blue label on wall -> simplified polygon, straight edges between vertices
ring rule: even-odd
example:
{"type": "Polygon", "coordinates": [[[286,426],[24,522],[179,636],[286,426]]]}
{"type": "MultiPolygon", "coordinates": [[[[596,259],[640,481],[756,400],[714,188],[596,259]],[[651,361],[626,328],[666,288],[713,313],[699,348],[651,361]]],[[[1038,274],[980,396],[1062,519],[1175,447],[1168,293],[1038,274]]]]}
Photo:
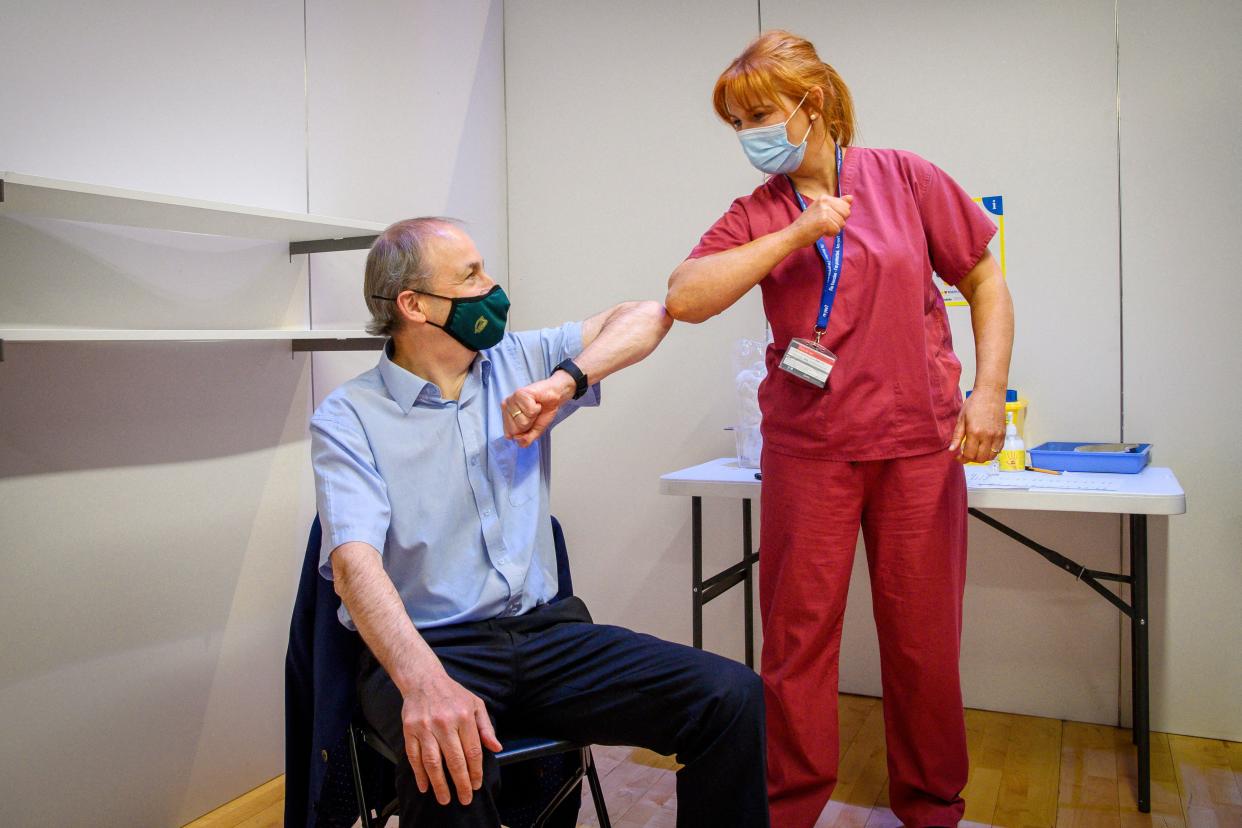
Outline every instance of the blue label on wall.
{"type": "Polygon", "coordinates": [[[991,213],[995,215],[1004,215],[1003,196],[988,196],[981,199],[983,206],[991,213]]]}

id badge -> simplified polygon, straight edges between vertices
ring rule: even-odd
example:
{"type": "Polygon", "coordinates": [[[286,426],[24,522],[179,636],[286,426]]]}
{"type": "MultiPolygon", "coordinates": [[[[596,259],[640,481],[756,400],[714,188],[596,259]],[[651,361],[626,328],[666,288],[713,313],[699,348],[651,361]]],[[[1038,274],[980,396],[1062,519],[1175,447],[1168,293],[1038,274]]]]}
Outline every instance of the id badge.
{"type": "Polygon", "coordinates": [[[779,365],[780,368],[819,388],[825,388],[830,374],[837,361],[837,357],[825,347],[806,339],[793,338],[779,365]]]}

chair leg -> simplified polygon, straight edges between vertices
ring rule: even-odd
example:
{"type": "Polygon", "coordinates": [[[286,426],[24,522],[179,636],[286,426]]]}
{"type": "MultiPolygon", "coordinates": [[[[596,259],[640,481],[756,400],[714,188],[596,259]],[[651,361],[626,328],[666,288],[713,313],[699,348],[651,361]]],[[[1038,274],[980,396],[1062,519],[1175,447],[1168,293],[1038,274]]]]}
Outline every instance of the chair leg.
{"type": "Polygon", "coordinates": [[[353,780],[362,828],[374,828],[374,824],[371,818],[370,810],[366,802],[365,792],[361,772],[361,766],[357,743],[357,735],[354,727],[350,725],[347,732],[347,737],[353,780]]]}
{"type": "Polygon", "coordinates": [[[580,785],[584,775],[583,770],[579,769],[570,779],[566,781],[549,803],[540,813],[533,823],[531,828],[543,828],[557,809],[573,792],[576,786],[580,785]]]}
{"type": "Polygon", "coordinates": [[[583,762],[600,828],[612,828],[604,799],[602,788],[589,746],[582,749],[583,762]]]}

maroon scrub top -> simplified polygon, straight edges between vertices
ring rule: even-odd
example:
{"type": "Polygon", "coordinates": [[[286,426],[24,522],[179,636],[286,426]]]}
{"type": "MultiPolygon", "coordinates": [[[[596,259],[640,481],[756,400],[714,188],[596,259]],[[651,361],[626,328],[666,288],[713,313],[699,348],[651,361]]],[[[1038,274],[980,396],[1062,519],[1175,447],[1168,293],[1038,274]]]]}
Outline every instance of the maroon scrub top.
{"type": "MultiPolygon", "coordinates": [[[[911,152],[850,146],[845,152],[839,192],[855,196],[845,228],[843,264],[834,308],[822,343],[839,357],[826,389],[820,389],[776,367],[792,337],[812,339],[824,281],[824,266],[814,245],[792,252],[760,283],[765,312],[775,338],[766,355],[768,374],[759,391],[765,450],[835,461],[860,461],[915,456],[947,448],[961,407],[960,363],[955,355],[944,302],[931,273],[954,285],[980,261],[997,227],[954,180],[941,169],[911,152]]],[[[731,249],[788,226],[801,213],[788,178],[778,174],[733,205],[703,236],[689,257],[696,258],[731,249]]]]}

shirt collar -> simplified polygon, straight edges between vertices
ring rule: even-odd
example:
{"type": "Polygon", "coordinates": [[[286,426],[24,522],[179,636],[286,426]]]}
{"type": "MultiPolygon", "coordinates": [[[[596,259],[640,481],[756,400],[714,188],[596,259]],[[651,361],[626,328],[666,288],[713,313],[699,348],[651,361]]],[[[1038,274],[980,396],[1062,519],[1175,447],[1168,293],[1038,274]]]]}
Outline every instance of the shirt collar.
{"type": "MultiPolygon", "coordinates": [[[[378,368],[383,381],[391,396],[407,414],[418,401],[439,401],[440,395],[438,387],[433,383],[396,364],[392,359],[394,344],[390,338],[385,344],[379,361],[378,368]]],[[[491,358],[485,350],[478,354],[472,363],[470,373],[477,373],[484,385],[489,383],[492,370],[491,358]]]]}

